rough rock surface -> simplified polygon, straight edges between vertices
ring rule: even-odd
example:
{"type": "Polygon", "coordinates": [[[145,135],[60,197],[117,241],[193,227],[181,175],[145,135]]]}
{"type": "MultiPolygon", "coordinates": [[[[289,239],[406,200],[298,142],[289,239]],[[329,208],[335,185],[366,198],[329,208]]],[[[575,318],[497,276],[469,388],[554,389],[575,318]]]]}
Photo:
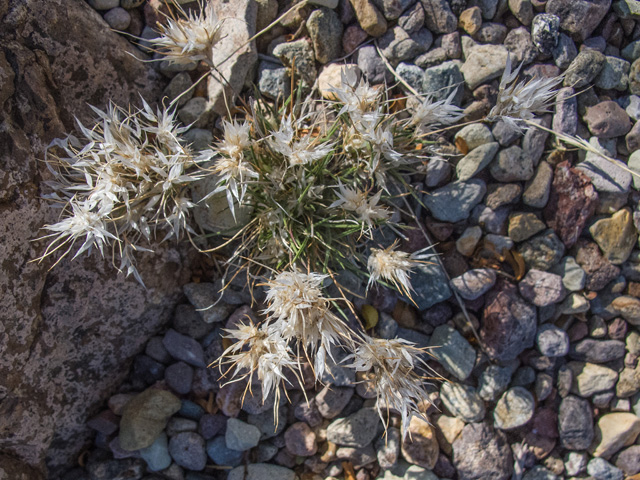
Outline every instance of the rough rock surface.
{"type": "Polygon", "coordinates": [[[147,289],[116,274],[109,261],[95,256],[64,262],[48,273],[52,261],[29,263],[43,253],[44,242],[34,242],[42,225],[56,221],[58,212],[40,198],[44,192],[40,185],[46,174],[41,160],[47,143],[74,128],[74,115],[87,122],[91,115],[87,103],[103,108],[109,98],[120,105],[139,102],[139,95],[151,100],[157,99],[164,86],[157,73],[134,57],[141,55],[125,39],[110,31],[98,14],[83,1],[72,1],[0,0],[0,67],[4,78],[0,86],[1,119],[0,156],[3,167],[0,180],[2,274],[0,280],[3,315],[0,332],[0,449],[16,461],[4,469],[12,472],[7,478],[38,478],[32,467],[43,471],[45,456],[50,467],[69,465],[82,444],[89,439],[89,430],[84,423],[111,391],[122,382],[129,369],[129,360],[168,319],[187,273],[179,252],[165,248],[154,255],[145,256],[137,267],[147,282],[147,289]]]}

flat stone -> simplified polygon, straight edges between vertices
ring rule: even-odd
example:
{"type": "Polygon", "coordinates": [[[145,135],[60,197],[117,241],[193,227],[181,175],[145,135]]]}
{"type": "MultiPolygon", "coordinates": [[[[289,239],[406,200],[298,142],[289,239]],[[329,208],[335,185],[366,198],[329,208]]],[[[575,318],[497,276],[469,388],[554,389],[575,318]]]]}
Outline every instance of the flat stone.
{"type": "Polygon", "coordinates": [[[538,307],[543,307],[560,302],[566,295],[564,287],[562,283],[562,278],[558,275],[534,269],[531,269],[519,283],[519,290],[521,295],[526,299],[538,307]]]}
{"type": "Polygon", "coordinates": [[[603,68],[606,60],[604,54],[592,49],[585,49],[579,53],[573,60],[565,72],[564,86],[576,89],[582,88],[588,85],[593,81],[603,68]]]}
{"type": "Polygon", "coordinates": [[[451,10],[449,3],[445,0],[421,0],[425,13],[425,26],[431,31],[435,33],[450,33],[455,31],[457,27],[457,19],[451,10]]]}
{"type": "Polygon", "coordinates": [[[469,271],[462,275],[451,280],[451,285],[459,294],[463,298],[467,300],[475,300],[485,293],[495,284],[496,278],[495,270],[491,269],[475,269],[469,271]]]}
{"type": "Polygon", "coordinates": [[[587,464],[587,472],[591,478],[598,480],[622,480],[624,477],[624,473],[619,469],[615,467],[602,458],[594,458],[587,464]]]}
{"type": "Polygon", "coordinates": [[[169,452],[171,456],[178,465],[189,470],[200,471],[204,470],[207,458],[204,439],[196,433],[192,432],[183,432],[171,437],[169,444],[169,452]]]}
{"type": "Polygon", "coordinates": [[[417,416],[413,416],[410,421],[406,434],[403,439],[401,446],[403,457],[410,463],[430,470],[434,468],[439,454],[439,446],[434,427],[429,423],[423,419],[417,416]]]}
{"type": "Polygon", "coordinates": [[[487,422],[469,424],[463,428],[462,432],[453,445],[453,463],[456,469],[459,480],[510,480],[513,470],[513,460],[512,453],[504,433],[494,430],[487,422]]]}
{"type": "Polygon", "coordinates": [[[539,270],[546,271],[550,269],[560,261],[564,253],[564,246],[560,240],[552,230],[548,230],[533,237],[520,245],[517,250],[522,256],[528,268],[535,268],[539,270]]]}
{"type": "Polygon", "coordinates": [[[227,477],[227,480],[272,480],[276,479],[281,480],[296,480],[297,476],[295,472],[288,468],[272,464],[258,463],[256,464],[249,464],[245,466],[239,466],[230,471],[227,477]]]}
{"type": "Polygon", "coordinates": [[[621,295],[614,299],[611,305],[615,311],[631,324],[636,326],[640,325],[640,299],[627,295],[621,295]]]}
{"type": "Polygon", "coordinates": [[[478,394],[486,401],[493,402],[506,390],[511,380],[511,378],[518,364],[514,363],[506,366],[490,365],[483,371],[478,380],[478,394]]]}
{"type": "Polygon", "coordinates": [[[570,357],[575,360],[599,364],[606,363],[625,357],[625,346],[624,342],[617,340],[605,340],[585,339],[571,346],[570,357]]]}
{"type": "Polygon", "coordinates": [[[534,173],[534,165],[531,157],[523,155],[523,151],[518,145],[514,145],[499,151],[494,160],[491,164],[489,170],[493,178],[501,182],[525,181],[531,179],[534,173]]]}
{"type": "Polygon", "coordinates": [[[535,402],[532,394],[523,387],[518,386],[512,388],[505,392],[496,405],[494,412],[494,427],[504,430],[514,429],[526,424],[533,416],[535,406],[535,402]]]}
{"type": "Polygon", "coordinates": [[[561,32],[558,37],[558,42],[556,46],[552,51],[554,62],[559,68],[566,69],[570,66],[572,62],[576,57],[578,53],[575,43],[570,37],[561,32]]]}
{"type": "Polygon", "coordinates": [[[500,45],[480,45],[473,48],[460,69],[467,85],[470,89],[474,89],[480,85],[496,78],[500,77],[506,65],[508,53],[507,49],[500,45]]]}
{"type": "Polygon", "coordinates": [[[457,176],[459,181],[467,181],[484,169],[493,159],[499,149],[499,144],[495,142],[485,144],[481,145],[471,151],[464,157],[460,161],[456,167],[457,176]]]}
{"type": "Polygon", "coordinates": [[[553,178],[553,168],[546,162],[542,160],[538,166],[532,178],[527,181],[522,197],[522,200],[525,205],[531,206],[537,208],[544,208],[548,202],[553,178]]]}
{"type": "Polygon", "coordinates": [[[595,243],[582,240],[578,242],[578,248],[576,258],[577,262],[586,274],[586,278],[585,287],[590,290],[595,291],[601,290],[612,280],[620,274],[620,269],[608,261],[601,253],[598,247],[595,243]]]}
{"type": "Polygon", "coordinates": [[[291,82],[287,68],[281,65],[272,62],[264,61],[260,61],[258,68],[258,89],[266,97],[275,100],[282,100],[286,98],[290,95],[290,86],[291,82]]]}
{"type": "Polygon", "coordinates": [[[484,403],[473,387],[453,382],[444,382],[440,391],[441,399],[444,405],[450,413],[466,422],[477,422],[482,420],[485,415],[485,410],[484,403]]]}
{"type": "Polygon", "coordinates": [[[447,325],[441,325],[435,329],[431,337],[431,346],[437,347],[430,351],[437,361],[460,380],[464,380],[469,377],[476,361],[476,352],[464,337],[454,329],[447,325]]]}
{"type": "Polygon", "coordinates": [[[563,133],[569,135],[575,135],[577,130],[578,120],[578,106],[574,88],[569,87],[565,87],[558,90],[556,97],[555,110],[552,122],[552,129],[556,132],[563,133]]]}
{"type": "Polygon", "coordinates": [[[563,399],[559,407],[558,420],[558,429],[562,446],[569,450],[584,450],[589,447],[594,438],[593,415],[589,402],[574,396],[570,395],[563,399]]]}
{"type": "Polygon", "coordinates": [[[521,242],[546,229],[546,225],[533,213],[521,213],[514,213],[509,216],[508,236],[515,242],[521,242]]]}
{"type": "Polygon", "coordinates": [[[381,37],[387,30],[387,22],[380,10],[374,6],[372,2],[368,0],[349,0],[352,6],[358,21],[363,30],[373,37],[381,37]]]}
{"type": "Polygon", "coordinates": [[[631,413],[623,412],[616,412],[606,414],[599,419],[596,428],[595,438],[593,444],[589,450],[596,457],[600,457],[608,460],[610,458],[622,448],[633,444],[640,433],[640,418],[631,413]]]}
{"type": "Polygon", "coordinates": [[[426,30],[428,33],[425,39],[426,43],[420,43],[415,40],[405,31],[401,27],[397,26],[389,30],[378,40],[380,50],[384,56],[393,66],[397,66],[399,62],[411,59],[426,51],[432,42],[432,34],[426,30]]]}
{"type": "Polygon", "coordinates": [[[325,418],[332,419],[339,415],[348,404],[354,393],[354,389],[350,387],[325,386],[315,397],[315,403],[320,414],[325,418]]]}
{"type": "Polygon", "coordinates": [[[616,456],[615,463],[616,467],[622,470],[627,476],[631,476],[640,473],[640,445],[633,445],[623,450],[616,456]]]}
{"type": "Polygon", "coordinates": [[[147,389],[130,400],[124,408],[120,425],[119,439],[121,448],[128,451],[138,450],[150,446],[164,429],[170,416],[177,412],[181,406],[180,400],[169,392],[155,389],[147,389]]]}
{"type": "Polygon", "coordinates": [[[487,192],[485,199],[485,203],[488,208],[494,210],[506,205],[510,205],[516,203],[520,198],[522,191],[522,187],[516,183],[511,183],[509,184],[492,184],[488,185],[487,192]]]}
{"type": "Polygon", "coordinates": [[[343,27],[338,14],[332,9],[322,7],[313,11],[306,21],[306,25],[313,44],[316,60],[321,63],[325,64],[341,55],[341,42],[343,27]]]}
{"type": "Polygon", "coordinates": [[[629,257],[638,239],[638,235],[634,225],[631,211],[628,207],[617,212],[612,217],[599,220],[592,225],[589,230],[593,238],[603,252],[605,258],[615,265],[619,265],[625,262],[629,257]]]}
{"type": "Polygon", "coordinates": [[[452,293],[448,283],[448,280],[440,265],[434,262],[434,263],[421,264],[416,267],[411,277],[411,280],[414,291],[412,294],[412,298],[419,310],[423,311],[437,304],[450,298],[452,293]]]}
{"type": "Polygon", "coordinates": [[[573,373],[573,383],[571,388],[572,392],[576,393],[581,396],[586,398],[598,393],[607,391],[613,388],[618,378],[618,374],[613,370],[603,366],[590,363],[578,362],[569,362],[568,365],[573,373]]]}
{"type": "Polygon", "coordinates": [[[600,138],[608,139],[626,135],[631,128],[631,123],[625,110],[620,107],[615,101],[605,101],[587,109],[587,113],[584,118],[592,134],[600,138]]]}
{"type": "Polygon", "coordinates": [[[586,280],[586,274],[585,272],[576,261],[574,257],[568,256],[562,259],[552,270],[555,273],[561,276],[563,285],[568,291],[579,291],[584,288],[586,280]]]}
{"type": "Polygon", "coordinates": [[[460,68],[462,63],[457,60],[451,60],[425,69],[422,84],[422,90],[436,101],[447,99],[455,89],[456,92],[453,99],[454,105],[460,105],[463,97],[463,86],[461,85],[464,80],[460,68]]]}
{"type": "Polygon", "coordinates": [[[168,445],[168,439],[166,433],[161,433],[151,445],[141,450],[140,451],[140,456],[147,464],[148,469],[153,472],[161,471],[169,467],[172,461],[172,460],[169,454],[168,445]]]}
{"type": "Polygon", "coordinates": [[[316,442],[316,435],[306,423],[302,422],[296,422],[287,428],[284,434],[285,442],[286,447],[289,453],[296,456],[307,457],[314,455],[317,452],[318,446],[316,442]]]}
{"type": "Polygon", "coordinates": [[[327,439],[333,443],[339,445],[359,448],[370,444],[376,436],[378,423],[380,422],[380,418],[376,409],[370,408],[364,408],[349,416],[333,421],[327,428],[327,439]]]}
{"type": "Polygon", "coordinates": [[[536,341],[538,348],[542,355],[549,357],[564,357],[569,351],[569,337],[565,331],[555,326],[556,325],[544,324],[538,331],[536,341]]]}
{"type": "Polygon", "coordinates": [[[575,40],[580,41],[587,39],[603,18],[609,9],[612,0],[550,0],[546,5],[546,12],[558,16],[561,20],[560,27],[569,33],[575,40]]]}
{"type": "Polygon", "coordinates": [[[483,181],[477,179],[473,179],[467,182],[455,182],[440,188],[424,196],[423,201],[425,205],[436,219],[447,222],[454,223],[468,218],[472,210],[482,199],[486,192],[486,187],[483,181]]]}
{"type": "Polygon", "coordinates": [[[600,88],[607,90],[613,90],[624,91],[627,89],[629,80],[628,74],[630,70],[630,64],[629,62],[614,56],[606,56],[604,66],[600,73],[595,80],[595,85],[600,88]]]}
{"type": "Polygon", "coordinates": [[[479,6],[474,6],[467,9],[460,13],[458,22],[460,27],[471,36],[475,35],[478,31],[482,25],[482,12],[479,6]]]}
{"type": "Polygon", "coordinates": [[[163,344],[169,353],[178,360],[181,360],[196,367],[206,367],[204,360],[204,353],[201,345],[195,339],[180,334],[173,329],[169,329],[163,339],[163,344]]]}
{"type": "MultiPolygon", "coordinates": [[[[578,164],[576,168],[580,170],[590,178],[596,190],[600,192],[619,193],[627,193],[630,189],[632,175],[624,169],[624,165],[610,160],[600,155],[590,152],[588,152],[584,161],[578,164]]],[[[594,137],[590,141],[591,145],[610,158],[612,157],[611,152],[606,149],[605,146],[594,137]]]]}
{"type": "Polygon", "coordinates": [[[261,435],[260,430],[255,426],[244,422],[235,418],[229,418],[226,425],[225,439],[227,448],[238,451],[246,451],[258,445],[261,435]]]}

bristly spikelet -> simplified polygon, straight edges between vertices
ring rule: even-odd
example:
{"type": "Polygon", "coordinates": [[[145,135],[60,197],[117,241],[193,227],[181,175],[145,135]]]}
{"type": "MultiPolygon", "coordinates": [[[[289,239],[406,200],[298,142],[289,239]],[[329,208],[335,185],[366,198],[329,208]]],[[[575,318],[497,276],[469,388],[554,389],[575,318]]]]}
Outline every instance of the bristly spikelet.
{"type": "Polygon", "coordinates": [[[332,346],[352,342],[353,333],[346,324],[330,311],[330,303],[323,295],[321,286],[327,276],[314,273],[306,274],[295,270],[279,273],[266,284],[268,288],[266,298],[268,306],[264,313],[268,315],[268,325],[267,330],[269,335],[280,337],[288,341],[297,340],[306,353],[311,356],[315,355],[315,371],[316,379],[320,379],[324,373],[326,358],[332,346]]]}
{"type": "MultiPolygon", "coordinates": [[[[261,385],[263,402],[273,393],[276,399],[274,407],[275,412],[279,405],[280,394],[284,384],[289,382],[286,375],[287,371],[294,371],[294,377],[298,377],[296,372],[299,365],[285,339],[276,335],[269,335],[264,326],[258,327],[251,323],[247,324],[240,323],[233,329],[224,329],[227,334],[224,338],[234,342],[227,348],[217,362],[221,371],[223,365],[230,365],[229,370],[221,373],[226,377],[230,372],[231,382],[248,379],[247,389],[250,387],[255,373],[261,385]]],[[[301,385],[303,380],[298,378],[301,385]]]]}
{"type": "Polygon", "coordinates": [[[177,4],[178,18],[168,18],[166,25],[158,24],[158,30],[160,37],[147,40],[168,62],[176,64],[187,64],[193,62],[206,61],[210,66],[214,67],[212,60],[213,56],[213,48],[221,39],[220,29],[221,24],[214,10],[214,2],[207,1],[198,14],[192,12],[188,14],[177,4]]]}
{"type": "Polygon", "coordinates": [[[511,72],[511,60],[509,56],[501,80],[496,104],[487,116],[487,120],[492,121],[502,120],[516,131],[521,132],[529,127],[524,120],[533,120],[537,114],[547,113],[552,105],[557,93],[557,89],[563,81],[563,75],[547,78],[534,78],[526,82],[515,83],[523,63],[513,72],[511,72]]]}
{"type": "Polygon", "coordinates": [[[457,92],[456,87],[445,100],[433,101],[432,96],[427,96],[416,108],[414,113],[410,120],[411,124],[415,125],[418,133],[426,133],[433,129],[435,125],[453,125],[464,117],[464,110],[452,103],[457,92]]]}
{"type": "Polygon", "coordinates": [[[425,353],[422,349],[416,348],[414,344],[402,339],[387,340],[373,338],[365,335],[362,341],[358,345],[353,354],[345,358],[344,362],[358,372],[370,372],[366,382],[372,383],[377,395],[377,402],[376,406],[381,419],[385,421],[383,412],[392,410],[400,414],[403,435],[406,435],[410,420],[415,414],[424,418],[424,413],[420,411],[420,406],[428,397],[424,387],[424,379],[418,374],[418,369],[422,366],[425,370],[429,369],[419,356],[425,353]]]}
{"type": "Polygon", "coordinates": [[[397,241],[386,249],[371,248],[371,253],[367,262],[367,266],[370,276],[367,289],[374,283],[383,280],[391,282],[396,288],[410,298],[411,296],[412,287],[410,281],[410,273],[419,265],[425,263],[425,260],[435,255],[424,253],[425,249],[410,254],[408,253],[396,250],[398,245],[397,241]]]}

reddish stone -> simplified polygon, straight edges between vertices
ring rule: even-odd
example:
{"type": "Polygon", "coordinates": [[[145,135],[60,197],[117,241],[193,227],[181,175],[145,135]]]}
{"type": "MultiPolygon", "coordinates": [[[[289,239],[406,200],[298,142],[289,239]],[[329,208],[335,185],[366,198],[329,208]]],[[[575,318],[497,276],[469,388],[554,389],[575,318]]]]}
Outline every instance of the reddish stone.
{"type": "Polygon", "coordinates": [[[586,273],[586,277],[585,288],[593,291],[598,291],[605,287],[609,282],[617,277],[620,273],[620,268],[612,264],[604,257],[595,243],[584,240],[580,240],[577,245],[576,261],[586,273]]]}
{"type": "Polygon", "coordinates": [[[628,114],[614,101],[610,100],[601,102],[594,106],[587,109],[587,113],[584,117],[589,129],[592,134],[600,138],[607,139],[625,135],[631,130],[631,123],[628,114]]]}
{"type": "Polygon", "coordinates": [[[355,25],[351,25],[344,30],[342,42],[343,48],[346,54],[350,54],[352,52],[363,42],[368,38],[368,34],[360,27],[355,25]]]}
{"type": "Polygon", "coordinates": [[[581,321],[577,321],[571,326],[567,332],[569,339],[571,343],[576,342],[584,338],[588,335],[588,327],[586,323],[581,321]]]}
{"type": "Polygon", "coordinates": [[[626,336],[627,330],[627,323],[622,317],[617,317],[609,323],[608,328],[608,335],[610,339],[615,340],[624,340],[626,336]]]}
{"type": "Polygon", "coordinates": [[[556,166],[548,203],[544,210],[544,217],[548,226],[554,230],[567,248],[573,246],[577,241],[588,220],[595,212],[598,199],[597,193],[588,177],[576,169],[572,168],[569,162],[565,161],[556,166]]]}
{"type": "Polygon", "coordinates": [[[298,456],[308,457],[314,455],[317,451],[316,435],[305,422],[297,422],[289,427],[284,434],[286,447],[291,454],[298,456]]]}
{"type": "Polygon", "coordinates": [[[553,409],[547,408],[537,409],[534,415],[531,427],[532,432],[545,437],[552,438],[558,438],[557,421],[557,414],[553,409]]]}
{"type": "Polygon", "coordinates": [[[486,352],[492,360],[501,361],[509,361],[513,360],[526,349],[533,347],[537,324],[536,309],[525,301],[519,294],[515,285],[503,279],[499,279],[494,289],[487,294],[480,337],[486,348],[486,352]]]}

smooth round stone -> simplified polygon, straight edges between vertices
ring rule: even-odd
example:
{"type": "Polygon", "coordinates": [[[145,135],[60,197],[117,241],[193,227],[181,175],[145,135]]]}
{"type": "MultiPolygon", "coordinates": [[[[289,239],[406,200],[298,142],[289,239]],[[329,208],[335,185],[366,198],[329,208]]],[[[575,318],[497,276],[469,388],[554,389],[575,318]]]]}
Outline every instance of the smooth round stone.
{"type": "Polygon", "coordinates": [[[458,277],[452,279],[451,286],[459,293],[461,297],[467,300],[475,300],[488,291],[496,282],[496,272],[492,269],[475,269],[469,271],[458,277]]]}
{"type": "Polygon", "coordinates": [[[200,434],[206,440],[210,439],[224,431],[226,427],[227,418],[223,415],[219,414],[205,414],[200,418],[198,430],[200,434]]]}
{"type": "Polygon", "coordinates": [[[565,469],[566,474],[572,476],[576,476],[586,471],[588,460],[588,455],[584,452],[570,452],[566,455],[564,463],[565,469]]]}
{"type": "Polygon", "coordinates": [[[315,454],[318,448],[315,434],[305,422],[296,422],[287,429],[284,434],[286,447],[289,452],[294,455],[304,457],[309,457],[315,454]]]}
{"type": "Polygon", "coordinates": [[[190,366],[183,362],[178,362],[166,368],[164,376],[168,386],[177,393],[182,394],[187,394],[191,389],[193,378],[193,370],[190,366]]]}
{"type": "Polygon", "coordinates": [[[251,464],[244,466],[237,467],[230,471],[227,480],[294,480],[298,477],[294,471],[284,467],[277,465],[262,463],[257,464],[251,464]]]}
{"type": "Polygon", "coordinates": [[[517,363],[516,363],[509,366],[503,367],[496,365],[489,365],[482,373],[478,381],[478,393],[480,397],[487,401],[495,401],[507,388],[511,380],[511,377],[517,367],[517,363]]]}
{"type": "Polygon", "coordinates": [[[558,275],[534,269],[531,269],[523,279],[519,282],[519,290],[522,296],[538,307],[545,307],[559,302],[565,297],[566,293],[562,282],[562,278],[558,275]]]}
{"type": "Polygon", "coordinates": [[[485,415],[485,408],[484,403],[476,391],[473,387],[452,382],[444,382],[440,392],[442,401],[446,408],[454,415],[460,418],[466,422],[477,422],[482,420],[485,415]]]}
{"type": "Polygon", "coordinates": [[[233,467],[241,464],[245,452],[243,452],[227,448],[225,438],[225,437],[221,435],[209,440],[206,444],[206,450],[207,454],[212,461],[218,465],[223,466],[229,466],[233,467]]]}
{"type": "Polygon", "coordinates": [[[594,458],[587,464],[587,473],[596,480],[623,480],[624,476],[624,472],[611,464],[602,458],[594,458]]]}
{"type": "Polygon", "coordinates": [[[622,448],[633,444],[640,433],[640,418],[631,413],[623,412],[614,412],[602,416],[598,421],[596,431],[596,438],[594,444],[593,455],[599,457],[606,459],[610,458],[622,448]]]}
{"type": "Polygon", "coordinates": [[[227,422],[227,426],[225,436],[227,447],[233,450],[241,451],[245,451],[256,446],[259,442],[261,436],[261,432],[256,426],[248,424],[235,418],[230,418],[227,422]]]}
{"type": "Polygon", "coordinates": [[[158,471],[163,470],[169,467],[171,463],[171,459],[168,448],[168,440],[167,435],[163,432],[156,439],[153,444],[139,451],[141,457],[147,464],[148,469],[155,472],[158,471]]]}
{"type": "Polygon", "coordinates": [[[592,411],[588,401],[572,396],[568,396],[562,400],[559,408],[558,419],[558,430],[562,446],[569,450],[584,450],[590,446],[594,436],[592,411]]]}
{"type": "Polygon", "coordinates": [[[90,6],[97,10],[109,10],[115,8],[119,6],[120,0],[87,0],[90,6]]]}
{"type": "Polygon", "coordinates": [[[377,435],[377,429],[380,419],[377,410],[373,408],[364,408],[347,417],[336,420],[330,424],[327,429],[327,439],[333,443],[339,445],[360,448],[370,444],[377,435]]]}
{"type": "Polygon", "coordinates": [[[436,348],[431,350],[431,354],[451,373],[461,380],[465,380],[471,373],[475,364],[476,358],[476,352],[466,339],[457,331],[447,325],[443,325],[436,328],[431,337],[431,345],[436,348]]]}
{"type": "Polygon", "coordinates": [[[536,343],[541,354],[548,357],[561,357],[566,356],[569,351],[569,339],[567,333],[563,330],[551,324],[543,324],[538,330],[536,338],[536,343]]]}
{"type": "Polygon", "coordinates": [[[173,416],[169,421],[166,428],[166,432],[169,437],[171,437],[184,432],[194,432],[197,430],[198,424],[196,421],[190,419],[173,416]]]}
{"type": "Polygon", "coordinates": [[[163,344],[169,353],[171,355],[178,360],[181,360],[193,366],[202,368],[206,367],[202,346],[194,339],[181,334],[172,329],[169,329],[163,339],[163,344]]]}
{"type": "Polygon", "coordinates": [[[430,470],[434,468],[439,455],[439,447],[434,427],[420,417],[415,416],[411,418],[407,431],[407,435],[403,438],[402,449],[403,457],[410,463],[430,470]]]}
{"type": "Polygon", "coordinates": [[[590,363],[578,362],[570,362],[566,365],[573,371],[573,378],[572,391],[586,398],[595,394],[611,390],[614,386],[618,378],[618,373],[607,367],[590,363]]]}
{"type": "Polygon", "coordinates": [[[117,30],[126,30],[129,26],[131,22],[131,16],[128,11],[123,8],[118,7],[110,10],[105,13],[103,18],[109,25],[112,29],[117,30]]]}
{"type": "Polygon", "coordinates": [[[140,450],[152,444],[165,427],[169,418],[180,409],[180,400],[168,391],[149,389],[138,395],[128,402],[124,409],[120,425],[119,439],[121,448],[128,451],[140,450]]]}
{"type": "Polygon", "coordinates": [[[494,421],[495,427],[504,430],[514,429],[525,424],[532,418],[535,407],[535,402],[532,394],[522,387],[514,387],[505,392],[498,402],[494,410],[494,421]]]}
{"type": "Polygon", "coordinates": [[[490,143],[494,141],[494,138],[489,128],[483,124],[472,124],[464,127],[455,134],[454,140],[459,149],[464,153],[465,151],[471,151],[482,145],[490,143]]]}
{"type": "Polygon", "coordinates": [[[346,406],[347,406],[353,395],[354,391],[353,387],[337,387],[327,385],[315,396],[315,403],[320,414],[325,418],[332,419],[339,415],[346,406]]]}
{"type": "Polygon", "coordinates": [[[276,419],[274,415],[273,407],[263,412],[256,414],[251,414],[247,416],[247,423],[256,427],[260,430],[262,440],[274,437],[280,434],[287,427],[286,422],[278,419],[287,418],[288,408],[286,405],[282,405],[278,410],[278,415],[276,419]]]}
{"type": "Polygon", "coordinates": [[[177,464],[189,470],[200,471],[205,468],[207,456],[205,450],[205,443],[203,438],[195,432],[183,432],[172,437],[169,443],[169,452],[171,456],[177,464]]]}

